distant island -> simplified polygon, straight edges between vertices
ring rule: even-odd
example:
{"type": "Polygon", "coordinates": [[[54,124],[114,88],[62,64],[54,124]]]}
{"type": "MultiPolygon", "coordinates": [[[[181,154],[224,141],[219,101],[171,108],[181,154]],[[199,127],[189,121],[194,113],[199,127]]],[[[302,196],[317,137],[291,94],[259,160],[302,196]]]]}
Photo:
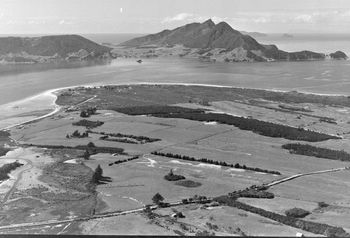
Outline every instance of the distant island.
{"type": "Polygon", "coordinates": [[[254,38],[255,37],[264,37],[268,36],[268,34],[259,32],[254,32],[240,31],[242,34],[247,35],[248,35],[254,38]]]}
{"type": "Polygon", "coordinates": [[[111,48],[100,45],[81,36],[77,35],[51,35],[53,36],[31,37],[0,37],[0,64],[27,64],[44,63],[61,62],[84,61],[107,60],[112,58],[111,48]]]}
{"type": "MultiPolygon", "coordinates": [[[[164,30],[158,33],[132,39],[121,44],[113,51],[117,56],[126,57],[144,57],[148,58],[162,56],[172,56],[176,55],[182,57],[193,58],[197,58],[204,61],[241,62],[288,61],[323,60],[327,58],[327,54],[314,52],[306,50],[297,52],[288,52],[281,50],[275,45],[266,45],[258,43],[252,36],[233,29],[230,25],[225,22],[221,22],[216,24],[210,19],[202,23],[191,23],[172,30],[164,30]]],[[[329,56],[331,58],[336,54],[333,54],[329,56]]]]}
{"type": "Polygon", "coordinates": [[[285,33],[281,36],[284,38],[292,38],[295,37],[291,34],[285,33]]]}

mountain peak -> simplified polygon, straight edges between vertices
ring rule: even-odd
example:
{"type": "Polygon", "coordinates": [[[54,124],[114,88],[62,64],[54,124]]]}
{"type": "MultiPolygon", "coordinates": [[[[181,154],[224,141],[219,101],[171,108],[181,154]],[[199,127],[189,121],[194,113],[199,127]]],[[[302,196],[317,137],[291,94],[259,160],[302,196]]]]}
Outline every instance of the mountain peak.
{"type": "Polygon", "coordinates": [[[215,26],[215,23],[211,20],[213,19],[209,19],[207,20],[201,24],[204,25],[209,25],[207,26],[211,27],[215,26]]]}

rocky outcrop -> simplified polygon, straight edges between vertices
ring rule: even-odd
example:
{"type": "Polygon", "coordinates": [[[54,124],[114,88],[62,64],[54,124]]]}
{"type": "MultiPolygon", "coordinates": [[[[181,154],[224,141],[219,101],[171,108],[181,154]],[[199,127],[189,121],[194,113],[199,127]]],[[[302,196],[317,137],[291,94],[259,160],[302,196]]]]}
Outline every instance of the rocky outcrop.
{"type": "Polygon", "coordinates": [[[348,57],[344,52],[340,51],[336,51],[336,52],[330,54],[330,57],[333,59],[342,59],[344,60],[348,58],[348,57]]]}

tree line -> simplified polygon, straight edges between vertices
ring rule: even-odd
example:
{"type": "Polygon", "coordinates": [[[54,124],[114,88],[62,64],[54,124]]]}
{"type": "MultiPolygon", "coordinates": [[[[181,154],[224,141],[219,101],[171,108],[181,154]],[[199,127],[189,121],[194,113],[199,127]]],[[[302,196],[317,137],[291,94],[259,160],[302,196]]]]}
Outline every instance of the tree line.
{"type": "Polygon", "coordinates": [[[179,159],[188,161],[192,161],[205,163],[209,164],[218,165],[226,167],[249,170],[259,172],[268,173],[272,174],[281,175],[281,173],[277,171],[270,170],[258,168],[249,167],[245,165],[241,165],[238,163],[234,164],[230,164],[223,161],[217,161],[205,158],[197,159],[197,158],[184,155],[175,154],[169,153],[165,153],[154,151],[155,152],[151,152],[151,154],[159,156],[163,156],[165,157],[179,159]]]}
{"type": "Polygon", "coordinates": [[[89,136],[88,132],[84,131],[86,132],[81,133],[77,130],[76,130],[71,134],[67,134],[66,137],[67,139],[74,138],[85,138],[89,136]]]}
{"type": "Polygon", "coordinates": [[[82,157],[86,159],[89,159],[89,156],[95,154],[100,153],[119,154],[125,154],[123,148],[113,147],[101,147],[95,146],[93,142],[90,142],[86,145],[78,145],[73,147],[73,146],[53,145],[46,145],[28,144],[24,144],[22,145],[37,147],[41,148],[56,149],[69,149],[84,150],[85,152],[83,156],[82,157]]]}
{"type": "Polygon", "coordinates": [[[77,122],[73,122],[72,125],[77,126],[83,126],[87,128],[95,128],[100,126],[104,124],[104,122],[100,121],[92,121],[84,119],[82,120],[81,120],[77,122]]]}
{"type": "MultiPolygon", "coordinates": [[[[146,143],[150,143],[162,140],[157,138],[152,138],[144,136],[139,136],[127,134],[118,133],[114,133],[98,132],[93,131],[89,130],[88,131],[89,133],[100,134],[106,136],[108,136],[103,139],[105,140],[109,138],[107,137],[114,137],[121,138],[125,137],[126,138],[130,138],[135,140],[141,143],[142,144],[146,143]]],[[[111,138],[110,140],[112,140],[111,138]]],[[[128,143],[127,141],[126,143],[128,143]]]]}
{"type": "Polygon", "coordinates": [[[341,137],[330,135],[301,128],[297,128],[289,126],[259,120],[251,118],[247,118],[223,114],[208,112],[202,109],[192,109],[173,106],[157,105],[150,106],[127,107],[123,108],[115,108],[116,111],[130,115],[150,115],[155,117],[168,118],[179,118],[197,121],[214,122],[235,126],[242,130],[248,130],[261,135],[271,137],[276,137],[294,140],[299,140],[313,142],[322,141],[330,139],[341,139],[341,137]]]}
{"type": "Polygon", "coordinates": [[[112,166],[114,164],[119,164],[134,160],[139,158],[139,156],[133,156],[133,157],[126,159],[122,160],[118,160],[112,163],[107,164],[110,166],[112,166]]]}
{"type": "Polygon", "coordinates": [[[311,156],[333,160],[348,161],[350,161],[350,154],[348,153],[343,150],[335,150],[324,148],[314,146],[306,144],[294,143],[289,143],[291,144],[286,144],[282,145],[283,150],[284,149],[288,149],[291,154],[297,154],[302,155],[311,156]]]}

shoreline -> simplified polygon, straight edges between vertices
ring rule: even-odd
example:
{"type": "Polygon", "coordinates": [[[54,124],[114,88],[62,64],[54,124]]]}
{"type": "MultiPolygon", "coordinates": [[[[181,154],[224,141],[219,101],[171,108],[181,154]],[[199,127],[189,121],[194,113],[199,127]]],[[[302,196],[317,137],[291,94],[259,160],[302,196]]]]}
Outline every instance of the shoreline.
{"type": "MultiPolygon", "coordinates": [[[[336,97],[347,97],[350,95],[340,94],[330,94],[314,93],[305,91],[289,90],[272,89],[254,88],[243,87],[220,85],[211,84],[189,83],[177,83],[155,82],[137,82],[133,83],[127,83],[105,84],[101,84],[97,83],[95,84],[79,85],[63,87],[51,89],[19,100],[1,105],[0,106],[4,106],[11,105],[17,103],[27,102],[27,101],[43,96],[48,96],[53,97],[52,103],[50,105],[54,107],[54,108],[51,112],[41,116],[22,122],[7,126],[3,128],[0,128],[0,130],[6,131],[14,127],[22,125],[29,123],[33,121],[40,120],[53,115],[60,111],[62,107],[56,103],[58,97],[57,95],[60,91],[70,89],[81,87],[93,87],[116,86],[122,86],[145,85],[163,85],[186,86],[197,86],[219,88],[230,88],[243,89],[260,90],[268,92],[278,92],[282,93],[295,92],[310,95],[336,97]]],[[[40,108],[37,109],[40,110],[40,108]]]]}

